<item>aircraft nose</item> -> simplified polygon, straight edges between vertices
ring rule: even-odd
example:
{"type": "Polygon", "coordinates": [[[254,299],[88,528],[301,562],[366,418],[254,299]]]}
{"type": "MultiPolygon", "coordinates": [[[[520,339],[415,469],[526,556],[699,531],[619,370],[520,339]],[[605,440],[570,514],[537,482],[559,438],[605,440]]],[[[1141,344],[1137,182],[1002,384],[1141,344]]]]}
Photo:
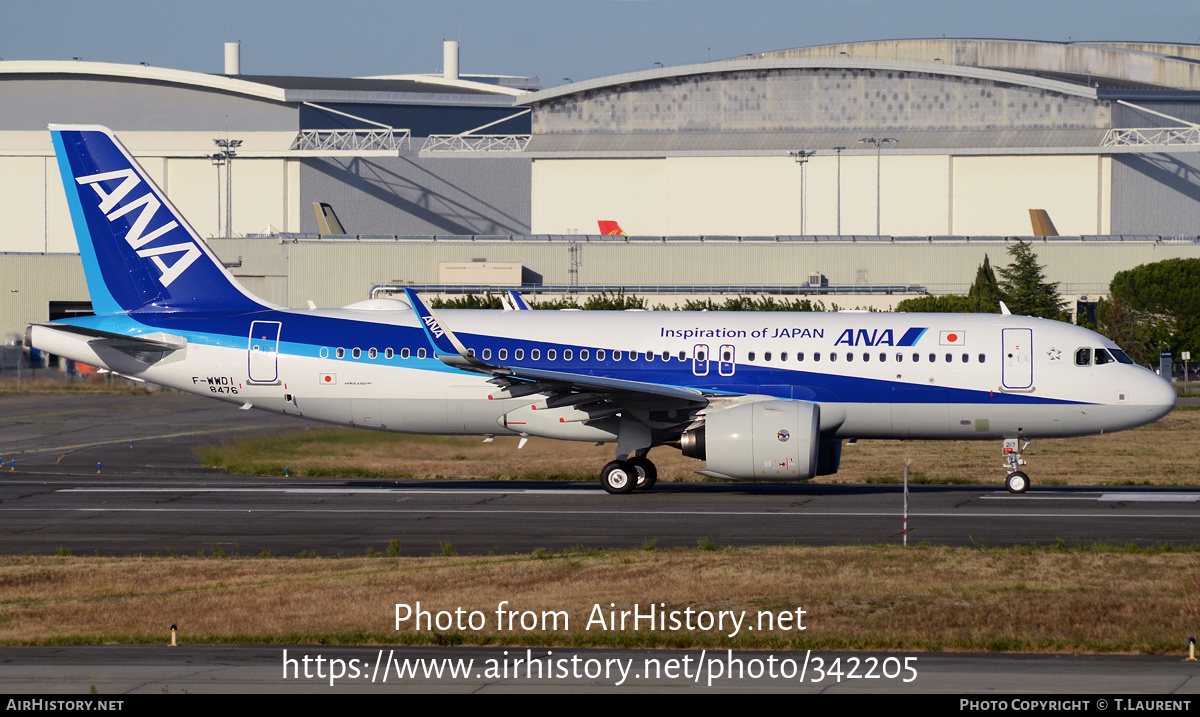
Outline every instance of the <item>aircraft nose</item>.
{"type": "Polygon", "coordinates": [[[1172,410],[1176,406],[1177,394],[1170,382],[1157,375],[1150,373],[1146,376],[1146,384],[1144,388],[1145,402],[1152,416],[1152,422],[1160,419],[1172,410]]]}

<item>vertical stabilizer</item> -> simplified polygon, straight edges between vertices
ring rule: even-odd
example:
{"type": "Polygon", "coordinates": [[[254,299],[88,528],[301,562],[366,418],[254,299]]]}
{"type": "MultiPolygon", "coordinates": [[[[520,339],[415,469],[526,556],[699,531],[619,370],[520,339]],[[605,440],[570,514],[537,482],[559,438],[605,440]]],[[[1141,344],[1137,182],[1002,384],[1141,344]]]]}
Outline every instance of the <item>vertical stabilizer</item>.
{"type": "Polygon", "coordinates": [[[316,217],[318,228],[318,233],[325,235],[342,235],[347,234],[332,207],[329,203],[318,202],[314,202],[313,207],[316,217]]]}
{"type": "Polygon", "coordinates": [[[95,313],[112,314],[140,310],[256,310],[268,305],[244,290],[234,279],[109,129],[98,126],[53,125],[49,126],[95,313]]]}
{"type": "Polygon", "coordinates": [[[1059,236],[1057,231],[1046,210],[1042,209],[1031,209],[1029,210],[1033,231],[1033,236],[1047,237],[1050,236],[1059,236]]]}

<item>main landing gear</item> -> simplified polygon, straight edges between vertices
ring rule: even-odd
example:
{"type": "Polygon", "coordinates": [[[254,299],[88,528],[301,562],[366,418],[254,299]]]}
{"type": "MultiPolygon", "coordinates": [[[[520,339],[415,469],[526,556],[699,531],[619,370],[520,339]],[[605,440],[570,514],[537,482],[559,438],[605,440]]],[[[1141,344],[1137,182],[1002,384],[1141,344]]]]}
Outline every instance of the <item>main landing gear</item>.
{"type": "Polygon", "coordinates": [[[653,463],[643,456],[634,456],[626,460],[616,460],[609,463],[603,468],[600,474],[600,480],[605,491],[612,494],[620,494],[632,492],[649,490],[657,481],[657,469],[653,463]]]}
{"type": "Polygon", "coordinates": [[[1003,451],[1005,459],[1005,467],[1009,472],[1005,480],[1005,486],[1008,491],[1015,494],[1022,494],[1027,490],[1031,482],[1027,474],[1019,469],[1028,463],[1020,457],[1031,442],[1016,438],[1003,440],[1003,451]]]}

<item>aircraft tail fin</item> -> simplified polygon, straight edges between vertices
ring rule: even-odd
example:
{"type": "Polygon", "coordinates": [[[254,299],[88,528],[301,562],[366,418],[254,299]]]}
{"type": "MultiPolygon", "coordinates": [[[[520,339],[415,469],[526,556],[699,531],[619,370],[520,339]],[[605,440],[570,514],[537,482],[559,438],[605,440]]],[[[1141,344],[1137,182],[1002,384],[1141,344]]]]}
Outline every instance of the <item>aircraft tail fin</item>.
{"type": "Polygon", "coordinates": [[[138,310],[254,310],[268,305],[243,289],[108,128],[88,125],[50,125],[50,130],[94,310],[98,314],[114,314],[138,310]]]}
{"type": "Polygon", "coordinates": [[[1058,232],[1050,218],[1048,212],[1043,209],[1030,209],[1029,212],[1033,230],[1033,235],[1042,237],[1053,236],[1059,236],[1058,232]]]}
{"type": "Polygon", "coordinates": [[[318,233],[326,235],[344,235],[346,232],[338,218],[331,204],[322,202],[314,202],[313,207],[316,217],[318,228],[318,233]]]}
{"type": "Polygon", "coordinates": [[[601,235],[615,235],[624,236],[625,233],[616,221],[606,220],[598,220],[598,224],[601,235]]]}

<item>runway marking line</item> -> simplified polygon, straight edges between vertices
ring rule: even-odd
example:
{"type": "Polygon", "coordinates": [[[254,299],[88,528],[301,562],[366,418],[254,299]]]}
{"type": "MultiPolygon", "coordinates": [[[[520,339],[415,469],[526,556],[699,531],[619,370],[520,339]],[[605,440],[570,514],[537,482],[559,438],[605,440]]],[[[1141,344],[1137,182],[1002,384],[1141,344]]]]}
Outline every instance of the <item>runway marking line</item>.
{"type": "MultiPolygon", "coordinates": [[[[348,514],[375,513],[398,514],[501,514],[614,515],[614,510],[513,509],[383,509],[379,508],[357,509],[261,508],[246,507],[238,508],[144,508],[52,507],[32,508],[0,508],[0,513],[13,512],[152,512],[175,513],[313,513],[348,514]]],[[[909,517],[948,518],[977,517],[982,518],[1048,518],[1171,519],[1200,519],[1200,514],[1104,514],[1020,513],[920,513],[909,511],[909,517]]],[[[623,515],[685,515],[708,516],[805,517],[896,517],[902,515],[902,511],[890,512],[838,512],[824,511],[802,512],[740,511],[658,511],[638,510],[634,511],[619,511],[623,515]]]]}

